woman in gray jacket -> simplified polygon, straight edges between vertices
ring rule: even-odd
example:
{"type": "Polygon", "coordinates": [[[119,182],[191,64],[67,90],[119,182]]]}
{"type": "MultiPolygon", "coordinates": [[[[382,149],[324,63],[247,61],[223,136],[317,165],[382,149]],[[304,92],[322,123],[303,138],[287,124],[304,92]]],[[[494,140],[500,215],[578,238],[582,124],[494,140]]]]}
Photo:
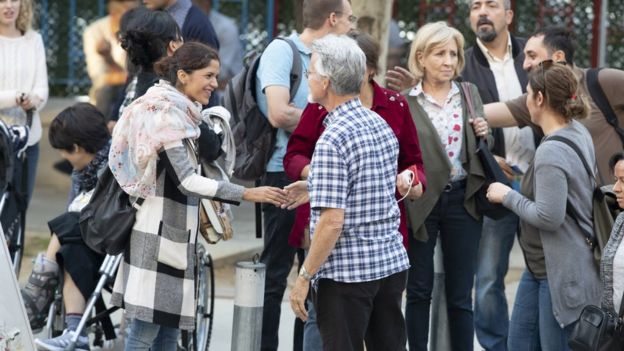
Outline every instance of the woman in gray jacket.
{"type": "Polygon", "coordinates": [[[569,67],[547,60],[532,70],[529,77],[527,105],[533,121],[543,129],[545,137],[536,152],[534,163],[527,172],[528,182],[532,183],[532,193],[521,194],[500,183],[493,183],[488,190],[489,201],[502,204],[517,214],[523,223],[519,241],[523,250],[527,267],[520,281],[511,318],[508,342],[509,350],[568,350],[567,341],[570,333],[584,306],[598,303],[600,299],[600,284],[597,266],[594,260],[592,248],[587,244],[584,232],[592,231],[592,193],[596,185],[594,178],[587,173],[579,156],[572,147],[556,138],[566,138],[574,143],[588,164],[595,169],[595,153],[589,132],[575,119],[585,118],[589,110],[585,97],[576,95],[578,81],[569,67]],[[567,203],[577,213],[578,221],[566,214],[567,203]]]}

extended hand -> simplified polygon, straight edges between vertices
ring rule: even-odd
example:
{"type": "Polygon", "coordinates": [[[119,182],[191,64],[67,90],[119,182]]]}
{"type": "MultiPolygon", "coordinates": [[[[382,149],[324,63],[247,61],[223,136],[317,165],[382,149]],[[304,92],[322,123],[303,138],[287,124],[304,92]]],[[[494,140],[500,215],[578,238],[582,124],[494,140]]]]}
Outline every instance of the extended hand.
{"type": "Polygon", "coordinates": [[[292,183],[284,188],[286,192],[288,200],[280,207],[290,210],[296,208],[301,205],[309,202],[309,193],[307,189],[307,181],[303,180],[292,183]]]}
{"type": "Polygon", "coordinates": [[[388,70],[386,73],[386,84],[388,88],[399,92],[407,89],[412,87],[418,83],[415,77],[411,72],[404,68],[395,65],[394,69],[388,70]]]}
{"type": "Polygon", "coordinates": [[[255,202],[269,203],[275,206],[279,207],[287,201],[287,196],[285,191],[279,188],[266,186],[262,186],[260,187],[252,188],[248,188],[244,190],[243,196],[243,200],[255,202]]]}

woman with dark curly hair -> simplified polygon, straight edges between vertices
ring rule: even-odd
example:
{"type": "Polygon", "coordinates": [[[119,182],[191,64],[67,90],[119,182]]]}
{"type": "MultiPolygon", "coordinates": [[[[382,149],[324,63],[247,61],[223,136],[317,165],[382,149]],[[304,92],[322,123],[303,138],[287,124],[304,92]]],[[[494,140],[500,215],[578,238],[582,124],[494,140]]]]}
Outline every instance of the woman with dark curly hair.
{"type": "MultiPolygon", "coordinates": [[[[155,72],[154,64],[160,59],[171,56],[183,43],[182,34],[174,18],[168,12],[141,8],[137,8],[126,13],[122,19],[122,25],[126,28],[120,34],[122,48],[126,49],[129,62],[135,75],[128,85],[125,98],[120,108],[120,116],[125,107],[138,98],[145,94],[147,90],[158,82],[160,78],[155,72]]],[[[223,136],[215,132],[203,121],[200,125],[201,133],[199,139],[199,153],[203,160],[209,162],[218,158],[221,154],[221,145],[223,136]]]]}
{"type": "Polygon", "coordinates": [[[130,329],[126,342],[126,350],[147,350],[155,345],[160,350],[176,350],[179,329],[192,330],[195,326],[195,250],[198,228],[200,198],[208,198],[237,204],[240,200],[269,203],[278,206],[286,201],[285,191],[271,187],[246,188],[224,181],[217,181],[197,174],[198,160],[195,143],[200,134],[201,106],[207,103],[216,87],[220,64],[216,51],[203,44],[191,42],[183,45],[172,55],[159,60],[154,68],[161,80],[126,108],[113,132],[109,161],[109,167],[121,187],[133,200],[144,199],[137,212],[129,242],[124,252],[124,260],[117,274],[112,296],[112,303],[125,309],[130,329]]]}

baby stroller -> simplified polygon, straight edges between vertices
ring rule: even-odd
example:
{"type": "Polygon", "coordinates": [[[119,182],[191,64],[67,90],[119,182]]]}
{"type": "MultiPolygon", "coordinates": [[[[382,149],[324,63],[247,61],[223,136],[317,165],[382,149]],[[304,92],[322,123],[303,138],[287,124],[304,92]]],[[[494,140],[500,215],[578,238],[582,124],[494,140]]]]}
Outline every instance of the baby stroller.
{"type": "Polygon", "coordinates": [[[14,179],[14,172],[16,167],[22,167],[25,172],[25,150],[27,146],[28,134],[28,128],[25,126],[7,126],[4,122],[0,120],[0,234],[5,235],[12,261],[15,274],[19,275],[23,253],[26,208],[27,206],[26,175],[22,176],[21,179],[14,179]]]}

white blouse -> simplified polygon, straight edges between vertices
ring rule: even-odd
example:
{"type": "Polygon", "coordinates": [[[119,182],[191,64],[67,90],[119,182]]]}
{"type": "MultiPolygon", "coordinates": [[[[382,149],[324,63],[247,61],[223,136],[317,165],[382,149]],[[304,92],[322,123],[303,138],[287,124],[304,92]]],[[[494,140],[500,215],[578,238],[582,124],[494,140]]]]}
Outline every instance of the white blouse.
{"type": "Polygon", "coordinates": [[[460,156],[463,139],[463,110],[461,93],[456,82],[452,82],[450,89],[443,105],[441,105],[432,97],[424,92],[421,81],[413,88],[409,94],[411,96],[416,96],[418,102],[427,114],[438,134],[443,147],[452,166],[450,180],[455,181],[463,179],[468,175],[463,167],[460,156]]]}

